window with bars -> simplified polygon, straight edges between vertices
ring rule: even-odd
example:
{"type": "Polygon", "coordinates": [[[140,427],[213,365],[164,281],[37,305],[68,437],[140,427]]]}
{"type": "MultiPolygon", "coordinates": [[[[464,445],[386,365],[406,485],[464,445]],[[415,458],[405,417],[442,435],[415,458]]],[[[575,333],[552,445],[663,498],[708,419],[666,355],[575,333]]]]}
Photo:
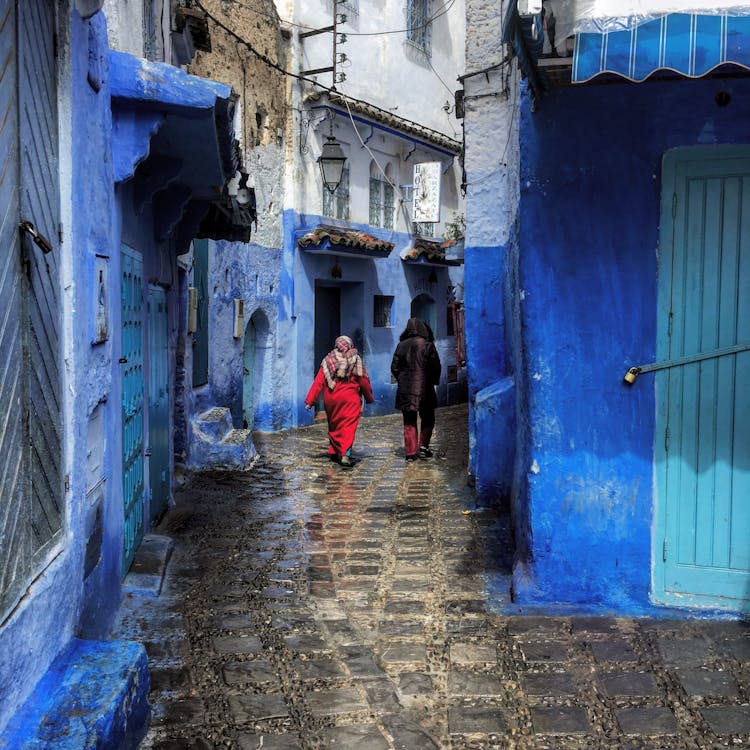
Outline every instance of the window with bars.
{"type": "Polygon", "coordinates": [[[407,0],[406,12],[407,18],[407,42],[428,55],[430,54],[431,21],[430,20],[430,0],[407,0]]]}
{"type": "Polygon", "coordinates": [[[416,236],[421,237],[434,237],[435,228],[435,224],[431,222],[413,222],[413,232],[416,236]]]}
{"type": "Polygon", "coordinates": [[[143,5],[143,28],[144,50],[144,55],[148,60],[153,61],[157,60],[158,49],[157,40],[156,15],[153,0],[144,0],[143,5]]]}
{"type": "Polygon", "coordinates": [[[370,186],[369,199],[370,205],[369,224],[387,229],[393,229],[394,209],[394,190],[391,175],[391,165],[387,164],[385,170],[385,177],[376,163],[372,161],[370,167],[370,186]]]}
{"type": "Polygon", "coordinates": [[[349,220],[349,170],[346,166],[342,173],[341,181],[336,190],[332,193],[323,185],[323,203],[322,212],[324,216],[344,220],[349,220]]]}
{"type": "Polygon", "coordinates": [[[392,327],[392,316],[394,296],[382,295],[375,295],[373,306],[373,327],[392,327]]]}

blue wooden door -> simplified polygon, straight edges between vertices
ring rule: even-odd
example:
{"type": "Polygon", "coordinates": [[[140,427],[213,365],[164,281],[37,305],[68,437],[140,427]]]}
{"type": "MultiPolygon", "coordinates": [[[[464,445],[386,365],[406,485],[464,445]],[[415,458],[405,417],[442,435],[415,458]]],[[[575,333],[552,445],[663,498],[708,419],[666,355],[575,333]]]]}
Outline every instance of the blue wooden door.
{"type": "Polygon", "coordinates": [[[170,491],[169,409],[168,366],[168,325],[166,295],[164,288],[149,285],[148,315],[149,325],[149,448],[150,520],[154,523],[167,507],[170,491]]]}
{"type": "Polygon", "coordinates": [[[658,502],[654,593],[658,600],[682,605],[746,609],[750,604],[750,376],[750,347],[750,148],[716,147],[674,150],[665,157],[663,175],[662,234],[659,258],[659,333],[657,361],[682,362],[658,372],[656,453],[658,502]]]}
{"type": "Polygon", "coordinates": [[[14,608],[33,578],[41,572],[64,539],[64,504],[62,444],[61,300],[58,265],[60,256],[59,229],[58,141],[55,4],[47,0],[0,0],[0,622],[14,608]],[[28,223],[50,243],[41,247],[19,229],[20,222],[28,223]]]}
{"type": "Polygon", "coordinates": [[[140,253],[124,245],[121,249],[121,295],[122,317],[121,357],[122,395],[122,453],[124,521],[123,558],[122,571],[123,577],[131,566],[135,552],[143,537],[144,507],[144,461],[143,438],[144,379],[143,362],[143,300],[142,259],[140,253]]]}

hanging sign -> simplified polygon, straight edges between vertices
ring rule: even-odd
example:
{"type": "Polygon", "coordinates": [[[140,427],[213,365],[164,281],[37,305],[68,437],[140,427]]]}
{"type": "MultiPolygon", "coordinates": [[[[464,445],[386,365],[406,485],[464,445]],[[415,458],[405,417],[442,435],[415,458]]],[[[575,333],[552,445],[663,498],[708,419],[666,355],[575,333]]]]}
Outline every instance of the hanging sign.
{"type": "Polygon", "coordinates": [[[413,221],[423,223],[437,223],[440,219],[440,206],[441,176],[442,166],[440,162],[424,162],[414,164],[413,183],[413,221]]]}

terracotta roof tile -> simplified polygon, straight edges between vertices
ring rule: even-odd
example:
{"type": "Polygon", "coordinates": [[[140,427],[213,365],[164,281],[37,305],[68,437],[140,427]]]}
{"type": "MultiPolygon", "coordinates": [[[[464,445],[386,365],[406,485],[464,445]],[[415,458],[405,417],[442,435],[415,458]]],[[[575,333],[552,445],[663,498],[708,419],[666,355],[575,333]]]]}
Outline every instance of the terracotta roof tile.
{"type": "Polygon", "coordinates": [[[423,257],[427,262],[451,265],[455,262],[446,259],[446,249],[456,244],[456,240],[448,240],[440,241],[421,238],[416,238],[411,248],[402,254],[402,260],[409,261],[416,261],[423,257]]]}
{"type": "Polygon", "coordinates": [[[373,252],[377,252],[387,255],[393,250],[395,244],[374,237],[364,232],[325,225],[320,225],[312,231],[301,237],[298,241],[299,247],[307,247],[320,245],[327,240],[333,245],[338,245],[373,252]]]}

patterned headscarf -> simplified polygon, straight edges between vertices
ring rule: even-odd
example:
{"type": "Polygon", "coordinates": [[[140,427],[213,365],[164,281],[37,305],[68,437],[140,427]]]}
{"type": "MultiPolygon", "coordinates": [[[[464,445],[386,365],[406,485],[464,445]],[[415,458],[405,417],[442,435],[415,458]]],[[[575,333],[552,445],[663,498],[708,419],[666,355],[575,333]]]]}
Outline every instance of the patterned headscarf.
{"type": "Polygon", "coordinates": [[[333,390],[337,381],[347,381],[352,374],[358,377],[368,376],[363,361],[349,336],[340,336],[336,339],[334,348],[323,360],[321,364],[328,389],[333,390]]]}

